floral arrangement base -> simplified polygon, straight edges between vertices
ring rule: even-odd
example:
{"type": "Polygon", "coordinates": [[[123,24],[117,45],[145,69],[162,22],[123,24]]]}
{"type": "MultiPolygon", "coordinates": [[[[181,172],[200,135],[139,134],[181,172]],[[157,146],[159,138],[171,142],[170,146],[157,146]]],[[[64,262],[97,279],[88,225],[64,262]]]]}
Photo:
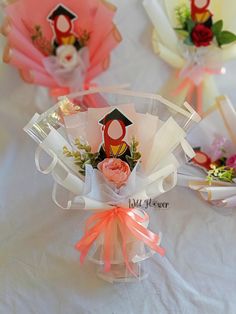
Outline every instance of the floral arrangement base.
{"type": "Polygon", "coordinates": [[[55,180],[52,196],[55,203],[64,210],[81,210],[92,211],[85,223],[84,236],[75,244],[75,248],[80,254],[80,261],[82,265],[87,259],[98,265],[97,276],[109,282],[129,282],[142,280],[148,276],[141,266],[141,262],[149,258],[156,252],[162,257],[166,252],[161,246],[161,234],[154,233],[149,228],[149,215],[141,209],[140,200],[154,199],[173,188],[177,182],[177,169],[181,164],[186,162],[186,155],[191,160],[195,155],[193,149],[186,140],[187,132],[193,123],[199,122],[200,117],[188,104],[182,109],[158,95],[136,92],[128,90],[105,88],[97,88],[77,93],[73,95],[80,100],[79,106],[74,104],[66,97],[46,112],[34,116],[24,129],[39,145],[36,151],[35,160],[37,169],[44,174],[51,174],[55,180]],[[53,159],[51,163],[47,168],[40,162],[45,153],[53,159]],[[96,96],[97,102],[97,108],[91,107],[91,102],[96,96]],[[83,111],[85,101],[89,105],[87,110],[83,111]],[[136,205],[130,206],[130,200],[134,200],[136,205]],[[142,113],[137,109],[142,107],[142,113]]]}
{"type": "Polygon", "coordinates": [[[134,282],[141,281],[147,278],[148,277],[148,273],[144,270],[143,265],[140,264],[142,263],[130,263],[130,267],[132,268],[133,274],[131,272],[127,271],[127,266],[124,263],[120,264],[113,264],[109,273],[104,272],[104,269],[102,265],[99,265],[97,271],[97,276],[103,280],[112,283],[118,282],[116,283],[123,282],[134,282]]]}

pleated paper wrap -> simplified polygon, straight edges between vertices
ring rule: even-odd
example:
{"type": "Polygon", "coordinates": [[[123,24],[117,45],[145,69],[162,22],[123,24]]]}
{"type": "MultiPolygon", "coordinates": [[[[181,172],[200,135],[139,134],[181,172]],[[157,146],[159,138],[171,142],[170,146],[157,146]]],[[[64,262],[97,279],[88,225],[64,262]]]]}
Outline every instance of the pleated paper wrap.
{"type": "MultiPolygon", "coordinates": [[[[163,255],[164,251],[160,246],[160,236],[148,230],[149,216],[140,208],[129,208],[129,200],[138,200],[155,199],[162,194],[172,189],[176,185],[177,169],[185,160],[185,155],[192,159],[194,153],[191,147],[185,139],[187,130],[191,122],[199,122],[199,117],[186,103],[186,108],[182,109],[157,95],[137,93],[125,90],[118,90],[112,93],[108,91],[103,96],[112,107],[96,109],[89,109],[85,112],[64,116],[62,121],[58,114],[61,103],[59,103],[49,111],[41,115],[36,114],[31,121],[25,128],[26,132],[40,144],[36,152],[36,164],[39,171],[46,174],[52,174],[55,182],[53,192],[53,200],[60,207],[68,210],[73,209],[96,211],[87,221],[84,236],[76,245],[81,254],[82,263],[87,255],[96,263],[104,267],[100,275],[110,281],[119,280],[128,280],[132,277],[141,278],[143,275],[139,268],[139,262],[149,257],[156,252],[163,255]],[[134,123],[128,129],[125,140],[128,144],[133,136],[140,142],[139,150],[142,155],[141,161],[133,170],[125,186],[117,190],[107,182],[101,172],[87,164],[85,177],[78,176],[78,170],[72,160],[63,155],[63,146],[70,147],[76,138],[81,137],[91,145],[92,151],[97,152],[102,140],[101,130],[98,121],[116,107],[134,123]],[[41,156],[43,152],[52,157],[52,163],[45,170],[41,165],[41,156]],[[164,103],[176,113],[175,118],[179,121],[180,125],[171,116],[165,105],[161,105],[158,100],[164,103]],[[142,106],[144,113],[139,113],[134,109],[134,104],[142,106]],[[160,112],[160,116],[153,115],[152,112],[160,112]],[[165,120],[161,120],[161,116],[165,116],[165,120]]],[[[77,97],[83,97],[87,94],[97,94],[97,89],[77,94],[77,97]]]]}
{"type": "Polygon", "coordinates": [[[1,30],[2,34],[6,36],[7,42],[3,56],[3,61],[17,68],[23,80],[28,83],[38,85],[38,94],[37,103],[44,111],[49,107],[44,104],[47,102],[52,105],[56,101],[56,97],[76,91],[87,89],[96,77],[109,68],[110,64],[110,57],[111,51],[121,42],[121,36],[113,21],[117,9],[111,4],[102,0],[79,0],[75,1],[67,0],[60,2],[57,0],[43,0],[39,1],[25,0],[18,1],[6,1],[4,9],[5,18],[1,30]],[[55,40],[59,40],[56,30],[55,21],[51,21],[49,17],[52,11],[59,7],[57,6],[62,6],[71,12],[75,17],[71,22],[71,27],[70,36],[62,35],[63,44],[60,44],[58,49],[54,47],[55,40]],[[74,44],[70,43],[71,37],[78,39],[81,44],[83,39],[84,43],[81,49],[75,48],[74,44]],[[90,36],[85,41],[83,36],[90,36]],[[50,51],[55,48],[55,51],[50,51]]]}
{"type": "MultiPolygon", "coordinates": [[[[173,70],[169,79],[164,85],[160,92],[163,96],[181,106],[185,100],[192,104],[196,104],[196,109],[200,115],[207,110],[209,106],[213,105],[216,97],[220,95],[215,82],[215,75],[223,74],[225,70],[223,66],[224,63],[236,57],[236,44],[225,45],[220,48],[214,44],[207,47],[193,48],[189,49],[188,46],[183,43],[183,39],[178,37],[177,32],[173,29],[179,26],[176,16],[176,8],[180,5],[185,4],[190,7],[190,0],[163,0],[164,4],[162,7],[159,0],[144,0],[143,5],[154,27],[152,38],[154,52],[168,64],[173,70]]],[[[236,2],[229,0],[212,0],[209,9],[213,14],[214,21],[224,20],[224,28],[236,34],[236,24],[235,20],[236,2]]]]}

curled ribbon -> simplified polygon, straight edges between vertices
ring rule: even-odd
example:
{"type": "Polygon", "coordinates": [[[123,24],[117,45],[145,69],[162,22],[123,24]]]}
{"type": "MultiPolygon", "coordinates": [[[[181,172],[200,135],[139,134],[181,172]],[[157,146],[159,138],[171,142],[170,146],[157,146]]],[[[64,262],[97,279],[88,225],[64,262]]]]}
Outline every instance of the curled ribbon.
{"type": "Polygon", "coordinates": [[[166,250],[159,246],[160,238],[158,235],[145,228],[141,224],[148,220],[148,216],[145,212],[143,217],[141,217],[135,213],[133,209],[127,208],[115,207],[115,208],[94,214],[86,221],[85,234],[81,240],[77,243],[75,247],[81,253],[80,258],[80,262],[83,263],[89,251],[93,244],[99,236],[104,235],[104,253],[103,257],[104,265],[104,271],[109,272],[111,268],[111,257],[113,250],[114,236],[112,231],[115,224],[117,224],[118,228],[122,237],[122,251],[126,267],[130,272],[136,276],[130,265],[126,245],[128,235],[133,235],[137,240],[141,241],[154,251],[158,253],[162,256],[164,256],[166,250]]]}

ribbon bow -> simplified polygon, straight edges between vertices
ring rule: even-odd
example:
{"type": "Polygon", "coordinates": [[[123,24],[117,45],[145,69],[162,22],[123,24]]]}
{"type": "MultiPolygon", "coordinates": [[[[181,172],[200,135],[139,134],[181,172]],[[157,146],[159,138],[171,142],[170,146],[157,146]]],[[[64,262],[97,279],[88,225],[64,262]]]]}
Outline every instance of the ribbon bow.
{"type": "Polygon", "coordinates": [[[184,52],[184,56],[186,61],[184,68],[177,73],[177,77],[182,80],[178,87],[173,93],[177,95],[187,88],[188,89],[187,98],[191,104],[192,97],[195,90],[196,91],[197,101],[197,112],[201,115],[203,110],[202,106],[203,94],[203,83],[205,75],[219,75],[224,73],[223,63],[220,48],[211,48],[198,48],[196,51],[190,52],[188,50],[184,52]]]}
{"type": "Polygon", "coordinates": [[[81,253],[80,258],[80,262],[83,263],[89,251],[93,244],[99,236],[104,235],[104,256],[103,254],[104,268],[105,272],[109,272],[111,268],[111,257],[113,248],[114,238],[112,230],[113,230],[114,224],[117,224],[119,230],[122,238],[122,252],[127,269],[136,276],[133,271],[129,263],[126,245],[128,235],[133,235],[137,239],[141,241],[153,250],[163,256],[164,256],[166,250],[159,246],[160,236],[145,228],[141,224],[148,220],[148,216],[145,212],[143,217],[141,217],[135,213],[133,209],[116,207],[114,209],[108,210],[98,213],[93,214],[86,222],[85,234],[81,240],[77,243],[75,247],[81,253]]]}

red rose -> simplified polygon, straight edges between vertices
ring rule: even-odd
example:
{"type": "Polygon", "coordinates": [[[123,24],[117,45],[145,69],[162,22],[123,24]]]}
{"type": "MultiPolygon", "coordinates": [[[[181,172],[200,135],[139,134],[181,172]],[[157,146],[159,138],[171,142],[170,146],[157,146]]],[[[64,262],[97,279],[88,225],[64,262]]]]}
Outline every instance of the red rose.
{"type": "Polygon", "coordinates": [[[205,24],[197,24],[193,29],[191,35],[192,40],[194,44],[196,47],[207,46],[211,44],[211,40],[212,41],[214,36],[212,30],[204,25],[205,24]]]}

